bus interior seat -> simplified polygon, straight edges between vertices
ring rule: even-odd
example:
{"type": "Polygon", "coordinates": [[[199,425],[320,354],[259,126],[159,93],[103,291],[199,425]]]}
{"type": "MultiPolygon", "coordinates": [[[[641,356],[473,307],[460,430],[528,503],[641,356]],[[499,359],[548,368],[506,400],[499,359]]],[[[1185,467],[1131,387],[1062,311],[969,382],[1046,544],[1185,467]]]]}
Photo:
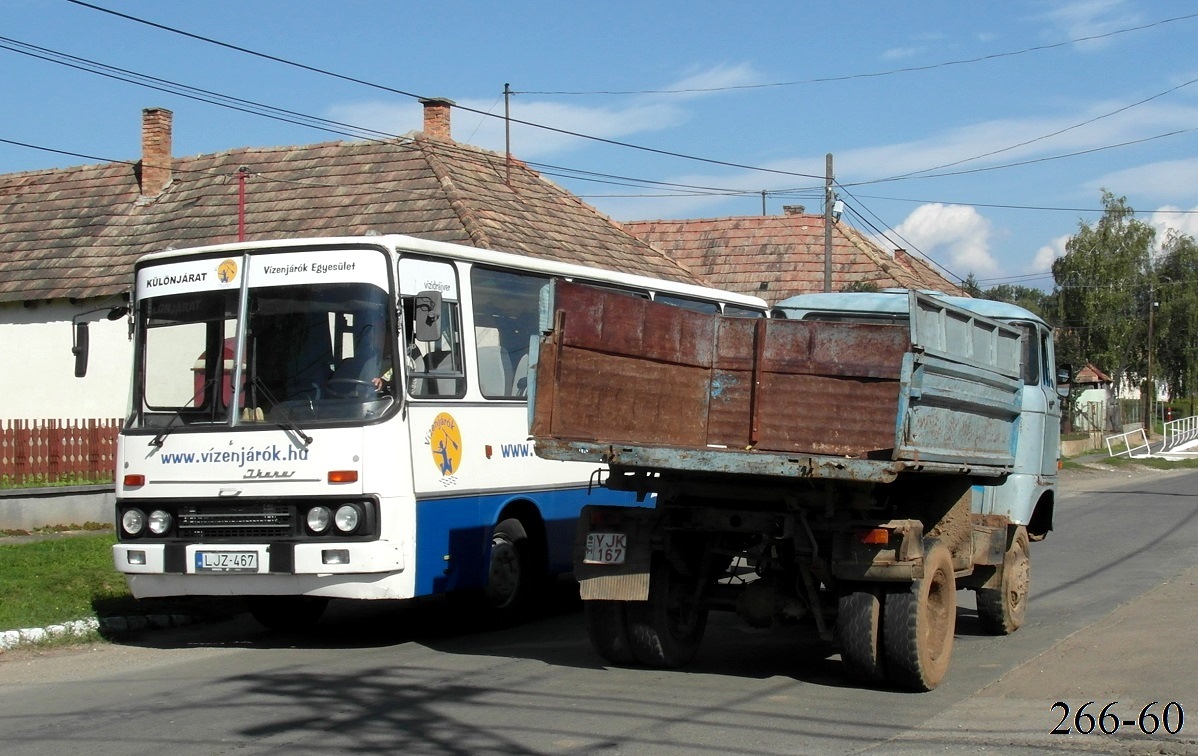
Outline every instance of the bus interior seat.
{"type": "MultiPolygon", "coordinates": [[[[454,370],[451,350],[434,350],[429,352],[424,356],[425,372],[429,374],[454,374],[454,370]]],[[[424,385],[425,391],[420,393],[442,396],[452,396],[456,394],[456,378],[438,378],[431,376],[424,378],[424,385]]]]}
{"type": "Polygon", "coordinates": [[[510,361],[500,342],[498,328],[476,327],[476,348],[480,390],[486,396],[506,396],[509,392],[508,378],[512,373],[510,361]]]}
{"type": "Polygon", "coordinates": [[[527,395],[527,378],[529,363],[529,352],[524,352],[519,359],[514,370],[512,389],[512,395],[523,397],[527,395]]]}

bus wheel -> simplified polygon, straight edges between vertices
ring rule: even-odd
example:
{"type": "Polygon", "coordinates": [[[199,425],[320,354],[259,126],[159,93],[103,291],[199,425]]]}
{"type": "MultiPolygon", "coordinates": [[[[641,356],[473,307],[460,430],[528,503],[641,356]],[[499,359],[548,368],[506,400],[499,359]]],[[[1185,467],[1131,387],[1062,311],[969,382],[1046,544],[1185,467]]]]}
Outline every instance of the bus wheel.
{"type": "Polygon", "coordinates": [[[695,579],[689,579],[675,571],[666,559],[656,559],[650,574],[650,588],[647,602],[627,602],[626,607],[629,639],[636,659],[647,666],[671,668],[686,665],[696,656],[707,622],[708,609],[695,601],[695,579]]]}
{"type": "Polygon", "coordinates": [[[583,602],[588,634],[592,646],[601,657],[610,663],[621,666],[632,664],[637,660],[630,641],[627,623],[626,601],[589,600],[583,602]]]}
{"type": "Polygon", "coordinates": [[[950,552],[943,544],[936,543],[925,553],[923,577],[912,582],[908,591],[887,592],[883,614],[883,642],[887,670],[890,680],[901,687],[918,691],[932,690],[940,682],[948,668],[954,639],[956,614],[956,584],[950,552]]]}
{"type": "Polygon", "coordinates": [[[297,595],[283,596],[250,596],[246,598],[249,610],[254,619],[267,628],[277,632],[301,632],[310,628],[321,618],[328,604],[328,598],[297,595]]]}
{"type": "Polygon", "coordinates": [[[533,580],[529,550],[529,540],[525,529],[519,520],[511,518],[501,521],[493,532],[487,585],[484,593],[487,605],[501,615],[514,615],[527,604],[533,580]]]}
{"type": "Polygon", "coordinates": [[[877,586],[859,585],[840,596],[838,604],[837,631],[845,673],[852,679],[867,683],[881,682],[885,678],[882,655],[881,630],[882,603],[877,586]]]}
{"type": "Polygon", "coordinates": [[[1019,526],[1005,555],[1002,567],[1001,584],[999,588],[979,588],[976,592],[978,618],[983,630],[993,635],[1004,635],[1012,633],[1022,625],[1026,614],[1026,607],[1030,589],[1030,566],[1029,539],[1025,527],[1019,526]]]}

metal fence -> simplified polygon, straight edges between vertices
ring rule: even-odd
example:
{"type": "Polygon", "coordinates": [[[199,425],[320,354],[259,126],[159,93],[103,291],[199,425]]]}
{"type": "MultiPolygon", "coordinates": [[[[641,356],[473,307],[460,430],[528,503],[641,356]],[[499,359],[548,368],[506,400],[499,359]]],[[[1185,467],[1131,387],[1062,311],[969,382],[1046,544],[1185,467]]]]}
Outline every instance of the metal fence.
{"type": "Polygon", "coordinates": [[[117,437],[120,425],[119,418],[77,420],[0,420],[0,485],[13,487],[35,485],[104,483],[113,481],[117,437]]]}
{"type": "Polygon", "coordinates": [[[1198,439],[1198,416],[1191,416],[1167,422],[1163,425],[1164,449],[1170,449],[1190,444],[1198,439]]]}

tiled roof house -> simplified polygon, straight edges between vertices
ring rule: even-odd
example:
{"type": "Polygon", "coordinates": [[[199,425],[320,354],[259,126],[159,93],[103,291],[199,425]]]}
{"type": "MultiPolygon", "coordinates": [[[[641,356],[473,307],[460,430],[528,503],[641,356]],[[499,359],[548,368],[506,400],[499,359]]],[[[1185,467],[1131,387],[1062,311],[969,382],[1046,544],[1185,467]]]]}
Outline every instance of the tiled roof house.
{"type": "Polygon", "coordinates": [[[239,170],[246,169],[246,240],[304,236],[353,235],[372,231],[404,234],[696,283],[696,278],[687,270],[517,160],[509,164],[504,155],[452,142],[449,130],[450,100],[425,100],[425,129],[394,141],[340,142],[277,148],[244,148],[180,159],[171,156],[171,112],[157,108],[143,111],[142,158],[137,164],[117,163],[0,175],[0,303],[103,296],[123,292],[130,287],[133,261],[143,254],[168,248],[237,241],[239,170]]]}
{"type": "MultiPolygon", "coordinates": [[[[750,216],[707,219],[630,221],[623,224],[628,231],[659,248],[703,278],[708,285],[759,296],[773,302],[798,294],[823,291],[825,265],[824,216],[804,213],[801,207],[789,206],[781,216],[750,216]]],[[[922,260],[899,249],[890,254],[848,224],[835,223],[832,236],[832,291],[838,291],[865,286],[929,289],[957,295],[964,294],[960,287],[943,277],[922,260]]]]}
{"type": "Polygon", "coordinates": [[[358,141],[271,148],[245,148],[178,159],[171,154],[172,113],[162,109],[143,110],[141,160],[0,175],[0,340],[7,358],[0,361],[0,419],[115,417],[124,414],[131,354],[124,322],[104,322],[104,316],[131,287],[133,262],[145,252],[238,240],[240,172],[244,169],[246,239],[398,233],[692,283],[701,283],[689,270],[522,163],[500,154],[453,142],[450,132],[451,100],[424,100],[424,130],[390,141],[358,141]],[[87,377],[74,379],[71,320],[82,316],[93,323],[87,377]]]}

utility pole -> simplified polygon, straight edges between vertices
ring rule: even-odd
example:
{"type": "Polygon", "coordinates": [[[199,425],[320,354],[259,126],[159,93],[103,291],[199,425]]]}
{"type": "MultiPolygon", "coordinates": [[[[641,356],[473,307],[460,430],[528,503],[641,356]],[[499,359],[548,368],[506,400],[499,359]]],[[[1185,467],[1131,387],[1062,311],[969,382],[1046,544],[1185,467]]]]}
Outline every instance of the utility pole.
{"type": "Polygon", "coordinates": [[[246,227],[246,180],[249,174],[249,169],[245,166],[241,166],[236,173],[238,184],[238,242],[245,241],[246,227]]]}
{"type": "Polygon", "coordinates": [[[511,92],[509,83],[505,83],[504,90],[505,118],[504,116],[505,127],[506,179],[505,183],[510,187],[511,183],[511,166],[512,160],[510,130],[510,96],[511,92]]]}
{"type": "Polygon", "coordinates": [[[1146,434],[1151,436],[1153,419],[1153,400],[1155,396],[1155,385],[1153,379],[1153,357],[1154,345],[1153,330],[1154,312],[1156,305],[1154,288],[1150,285],[1148,324],[1147,374],[1144,389],[1144,418],[1143,427],[1146,434]]]}
{"type": "Polygon", "coordinates": [[[824,292],[832,292],[832,233],[834,196],[833,191],[833,154],[829,152],[826,156],[826,169],[824,215],[824,292]]]}

